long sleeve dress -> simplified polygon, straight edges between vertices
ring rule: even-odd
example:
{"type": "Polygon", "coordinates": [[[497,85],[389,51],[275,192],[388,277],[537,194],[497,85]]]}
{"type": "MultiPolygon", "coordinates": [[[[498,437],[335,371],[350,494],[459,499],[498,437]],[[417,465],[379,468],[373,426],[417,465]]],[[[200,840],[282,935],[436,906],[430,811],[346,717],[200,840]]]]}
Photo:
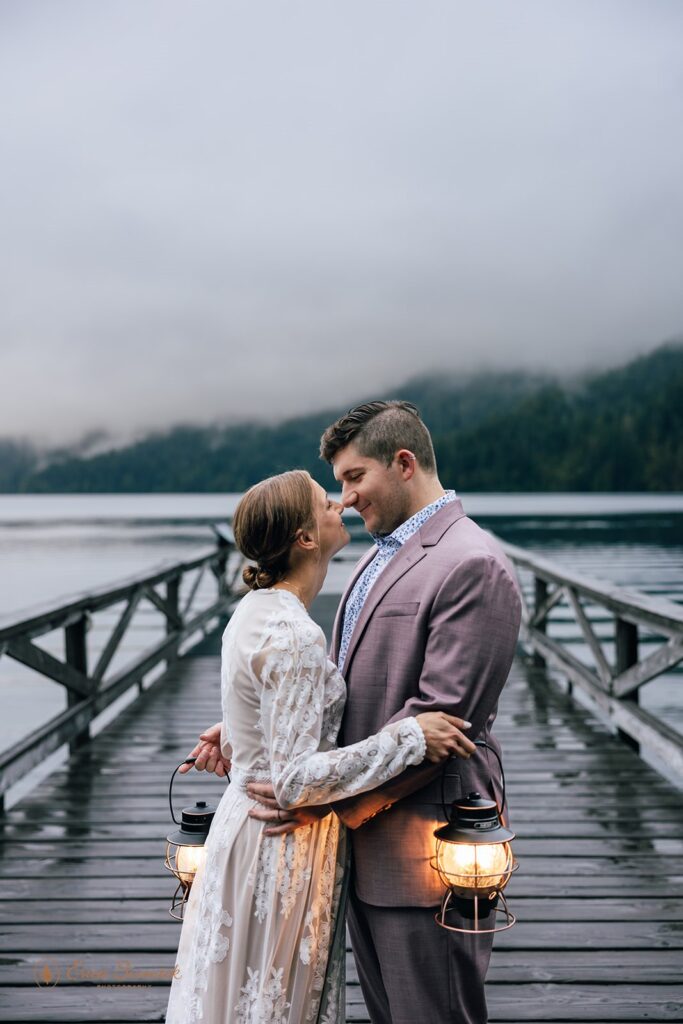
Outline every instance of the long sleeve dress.
{"type": "Polygon", "coordinates": [[[165,1024],[344,1024],[344,900],[346,853],[344,828],[334,813],[284,836],[265,837],[264,824],[247,816],[254,803],[245,793],[247,781],[271,781],[281,807],[326,803],[374,788],[425,758],[424,732],[413,717],[385,726],[379,733],[345,748],[335,747],[346,696],[344,680],[326,654],[324,635],[295,595],[285,590],[251,591],[238,605],[224,633],[222,655],[223,736],[232,753],[231,781],[220,802],[207,839],[205,860],[197,872],[186,908],[165,1024]]]}

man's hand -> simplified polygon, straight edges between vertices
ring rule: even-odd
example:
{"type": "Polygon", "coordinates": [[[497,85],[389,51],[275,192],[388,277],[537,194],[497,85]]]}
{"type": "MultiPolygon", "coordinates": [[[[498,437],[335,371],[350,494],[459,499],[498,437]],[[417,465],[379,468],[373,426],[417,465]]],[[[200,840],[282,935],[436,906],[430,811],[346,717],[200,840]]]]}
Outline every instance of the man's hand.
{"type": "Polygon", "coordinates": [[[247,783],[247,795],[263,806],[252,809],[248,812],[249,816],[260,821],[272,823],[269,827],[263,830],[263,835],[274,836],[288,834],[301,827],[309,825],[325,817],[330,813],[331,809],[328,805],[302,807],[286,810],[280,808],[275,798],[274,789],[270,783],[247,783]]]}
{"type": "Polygon", "coordinates": [[[222,755],[220,743],[221,731],[221,722],[218,722],[201,734],[199,742],[189,754],[187,758],[196,757],[195,765],[183,764],[179,769],[179,773],[185,774],[193,767],[199,771],[213,772],[220,777],[225,777],[231,769],[231,760],[222,755]]]}

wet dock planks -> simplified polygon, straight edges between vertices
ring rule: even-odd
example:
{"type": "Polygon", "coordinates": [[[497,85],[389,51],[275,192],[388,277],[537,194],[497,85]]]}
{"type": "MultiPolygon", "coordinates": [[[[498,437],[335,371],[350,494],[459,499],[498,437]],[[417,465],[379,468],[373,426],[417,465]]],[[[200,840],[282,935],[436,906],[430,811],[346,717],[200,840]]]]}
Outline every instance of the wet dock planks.
{"type": "MultiPolygon", "coordinates": [[[[497,937],[487,988],[491,1022],[562,1022],[683,1021],[683,796],[548,681],[542,671],[516,660],[500,706],[497,732],[503,744],[516,852],[521,865],[508,890],[519,924],[497,937]]],[[[176,664],[167,677],[144,694],[67,765],[6,814],[0,835],[0,1019],[7,1022],[162,1021],[180,928],[167,914],[173,881],[161,865],[169,819],[167,796],[169,776],[200,730],[220,717],[218,642],[214,637],[176,664]]],[[[197,798],[219,799],[225,783],[194,773],[174,784],[174,802],[178,807],[197,798]]],[[[360,1023],[368,1020],[350,953],[347,978],[347,1020],[360,1023]]],[[[335,598],[319,598],[316,615],[328,630],[335,598]]]]}

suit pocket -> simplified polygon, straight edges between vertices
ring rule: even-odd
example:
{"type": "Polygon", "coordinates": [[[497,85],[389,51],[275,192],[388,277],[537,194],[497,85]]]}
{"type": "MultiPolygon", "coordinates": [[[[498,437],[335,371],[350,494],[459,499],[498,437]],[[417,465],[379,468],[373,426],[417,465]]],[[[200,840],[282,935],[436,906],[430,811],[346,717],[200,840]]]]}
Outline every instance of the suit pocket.
{"type": "Polygon", "coordinates": [[[386,604],[382,604],[375,610],[374,617],[378,618],[383,617],[406,616],[415,616],[419,610],[420,602],[401,602],[403,603],[386,604]]]}
{"type": "Polygon", "coordinates": [[[441,805],[443,799],[447,806],[462,796],[462,786],[460,774],[454,773],[448,764],[445,769],[447,773],[445,776],[440,775],[421,789],[404,798],[407,803],[441,805]]]}

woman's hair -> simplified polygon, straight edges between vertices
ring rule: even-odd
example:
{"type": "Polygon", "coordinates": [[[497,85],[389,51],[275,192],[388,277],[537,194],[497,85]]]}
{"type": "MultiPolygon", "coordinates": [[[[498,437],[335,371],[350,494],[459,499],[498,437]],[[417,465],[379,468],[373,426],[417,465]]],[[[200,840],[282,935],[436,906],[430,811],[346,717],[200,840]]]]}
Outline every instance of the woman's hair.
{"type": "Polygon", "coordinates": [[[315,521],[312,479],[305,470],[293,470],[266,479],[251,487],[240,500],[233,517],[233,529],[237,546],[244,556],[257,564],[247,566],[243,571],[243,580],[250,589],[268,588],[285,577],[289,567],[290,549],[300,530],[312,528],[315,521]]]}

